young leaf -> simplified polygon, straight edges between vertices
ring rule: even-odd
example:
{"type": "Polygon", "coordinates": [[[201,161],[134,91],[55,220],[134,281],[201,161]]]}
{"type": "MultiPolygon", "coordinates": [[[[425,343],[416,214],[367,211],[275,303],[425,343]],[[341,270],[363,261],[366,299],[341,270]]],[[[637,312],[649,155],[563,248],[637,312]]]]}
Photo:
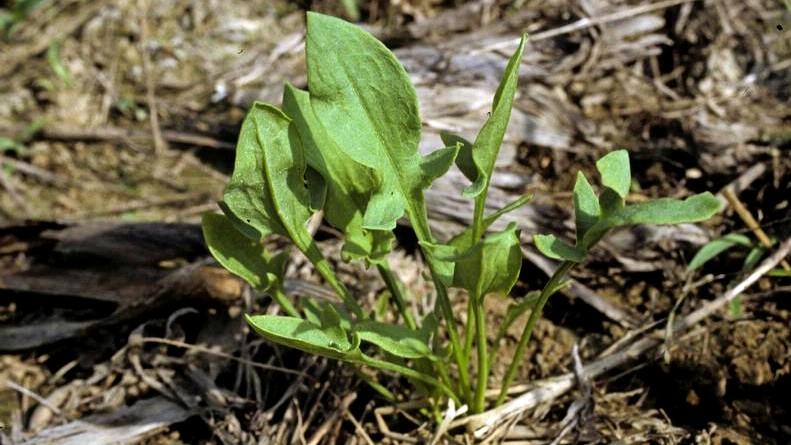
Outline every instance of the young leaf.
{"type": "MultiPolygon", "coordinates": [[[[487,216],[483,220],[483,230],[485,231],[502,216],[523,206],[529,202],[533,195],[523,195],[502,208],[487,216]]],[[[472,247],[472,226],[468,226],[461,232],[448,241],[448,245],[456,247],[456,251],[464,251],[472,247]]]]}
{"type": "Polygon", "coordinates": [[[374,230],[392,230],[406,209],[418,232],[428,234],[428,228],[424,226],[425,206],[421,189],[435,172],[424,173],[423,159],[418,152],[421,124],[415,91],[403,67],[385,46],[364,30],[339,19],[308,11],[306,47],[310,103],[315,115],[337,147],[354,160],[376,170],[381,176],[381,181],[374,190],[363,217],[362,228],[374,230]]]}
{"type": "Polygon", "coordinates": [[[217,214],[204,214],[202,220],[202,226],[204,238],[211,254],[224,268],[243,279],[256,289],[267,290],[270,286],[275,285],[284,274],[287,255],[283,254],[273,257],[269,254],[259,240],[253,240],[240,233],[225,215],[217,214]]]}
{"type": "Polygon", "coordinates": [[[309,205],[310,199],[308,191],[304,185],[305,163],[301,142],[288,117],[275,107],[262,103],[255,103],[243,123],[237,147],[234,171],[224,195],[224,205],[235,217],[258,231],[261,237],[271,232],[289,237],[304,252],[313,240],[304,226],[310,215],[309,205]]]}
{"type": "Polygon", "coordinates": [[[357,350],[357,346],[346,338],[328,334],[325,328],[308,321],[290,316],[264,315],[251,316],[245,315],[247,322],[257,333],[273,343],[290,347],[314,354],[330,358],[343,360],[350,354],[357,350]]]}
{"type": "Polygon", "coordinates": [[[749,237],[741,234],[732,233],[706,243],[694,256],[688,266],[688,270],[695,270],[701,267],[708,261],[729,249],[737,245],[748,247],[753,247],[749,237]]]}
{"type": "Polygon", "coordinates": [[[629,191],[631,184],[631,179],[630,166],[628,152],[625,150],[617,150],[609,153],[596,162],[596,166],[601,175],[602,184],[607,187],[613,190],[624,200],[629,191]]]}
{"type": "Polygon", "coordinates": [[[460,149],[455,161],[457,166],[467,179],[473,182],[476,180],[479,175],[478,170],[474,162],[472,155],[472,151],[473,143],[460,136],[445,131],[441,131],[440,136],[443,142],[447,146],[453,146],[458,145],[460,149]]]}
{"type": "Polygon", "coordinates": [[[372,192],[380,186],[382,180],[380,175],[373,169],[353,160],[337,145],[315,114],[312,107],[309,94],[290,85],[286,85],[283,98],[283,110],[291,117],[305,145],[307,163],[321,177],[326,178],[325,218],[330,224],[344,232],[345,242],[342,253],[344,259],[351,260],[363,258],[371,262],[380,262],[391,249],[394,237],[390,231],[363,229],[363,217],[372,192]]]}
{"type": "Polygon", "coordinates": [[[615,227],[640,224],[675,224],[697,222],[708,219],[719,211],[720,203],[709,191],[680,200],[671,198],[662,198],[655,200],[631,205],[615,210],[611,213],[606,215],[597,223],[587,231],[583,238],[582,249],[586,250],[601,239],[607,231],[615,227]]]}
{"type": "Polygon", "coordinates": [[[359,323],[354,326],[354,332],[357,333],[362,341],[370,343],[395,356],[409,359],[428,358],[432,360],[438,359],[431,351],[422,335],[419,331],[412,330],[404,326],[367,320],[359,323]]]}
{"type": "Polygon", "coordinates": [[[428,188],[434,180],[444,175],[453,164],[459,152],[461,144],[455,144],[434,151],[423,158],[420,165],[423,181],[421,185],[421,189],[428,188]]]}
{"type": "Polygon", "coordinates": [[[585,255],[585,251],[571,245],[553,235],[539,235],[534,235],[534,244],[539,251],[546,256],[553,259],[577,262],[583,262],[585,255]]]}
{"type": "Polygon", "coordinates": [[[482,298],[491,293],[508,294],[516,282],[521,268],[522,260],[521,247],[518,230],[515,223],[511,223],[505,230],[488,235],[467,251],[453,259],[455,262],[453,284],[458,287],[464,288],[472,295],[482,298]]]}
{"type": "Polygon", "coordinates": [[[584,235],[599,219],[601,215],[601,211],[597,197],[592,187],[585,176],[582,172],[578,172],[573,194],[573,199],[575,211],[576,229],[576,236],[578,245],[582,240],[584,235]]]}
{"type": "MultiPolygon", "coordinates": [[[[472,179],[473,183],[463,191],[465,197],[475,197],[482,193],[489,185],[496,160],[499,153],[510,117],[518,79],[519,70],[527,36],[523,35],[516,51],[509,60],[502,78],[494,97],[491,114],[479,132],[473,145],[462,144],[460,153],[456,160],[460,169],[467,177],[472,179]]],[[[462,140],[458,142],[467,142],[462,140]]]]}

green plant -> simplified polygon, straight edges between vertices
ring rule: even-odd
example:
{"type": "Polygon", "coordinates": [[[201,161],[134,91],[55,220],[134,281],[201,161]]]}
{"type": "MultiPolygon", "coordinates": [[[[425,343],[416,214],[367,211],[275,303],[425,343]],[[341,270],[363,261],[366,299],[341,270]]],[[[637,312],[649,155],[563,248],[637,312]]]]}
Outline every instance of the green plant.
{"type": "MultiPolygon", "coordinates": [[[[256,288],[268,292],[288,315],[247,315],[247,321],[261,335],[275,343],[361,366],[401,373],[434,402],[444,397],[469,404],[475,413],[485,409],[484,393],[488,385],[490,362],[484,300],[492,294],[509,295],[521,269],[520,233],[515,224],[486,235],[487,230],[500,216],[525,204],[530,197],[524,196],[491,215],[485,215],[486,196],[512,107],[525,40],[524,36],[509,62],[494,98],[491,113],[473,143],[451,134],[442,135],[445,146],[424,157],[417,152],[421,126],[415,91],[400,63],[384,45],[362,29],[335,18],[308,12],[306,45],[308,76],[308,92],[286,84],[282,108],[256,102],[242,124],[233,174],[220,204],[224,215],[205,215],[203,227],[207,244],[218,262],[256,288]],[[375,320],[342,283],[306,228],[306,221],[321,208],[326,221],[344,234],[342,261],[361,261],[377,268],[393,299],[402,324],[390,324],[375,320]],[[410,298],[388,264],[387,253],[393,249],[395,221],[406,215],[419,241],[436,291],[435,313],[421,314],[410,309],[410,298]],[[474,201],[473,224],[446,242],[439,241],[430,232],[423,191],[455,164],[472,183],[462,193],[474,201]],[[261,241],[271,235],[286,237],[303,253],[343,304],[320,303],[303,297],[298,308],[284,292],[282,278],[287,254],[272,255],[261,241]],[[449,286],[467,290],[469,319],[461,334],[448,295],[449,286]],[[473,355],[477,361],[474,386],[469,379],[473,355]]],[[[598,161],[604,190],[598,198],[583,175],[578,175],[574,196],[578,240],[574,247],[551,235],[535,237],[536,244],[544,254],[564,261],[544,289],[525,304],[515,305],[507,324],[532,307],[530,318],[506,378],[498,403],[502,402],[524,352],[524,348],[547,299],[563,285],[563,277],[609,229],[620,225],[650,223],[666,224],[707,219],[719,209],[718,201],[708,192],[682,201],[667,199],[627,206],[623,203],[631,181],[627,152],[617,150],[598,161]]]]}

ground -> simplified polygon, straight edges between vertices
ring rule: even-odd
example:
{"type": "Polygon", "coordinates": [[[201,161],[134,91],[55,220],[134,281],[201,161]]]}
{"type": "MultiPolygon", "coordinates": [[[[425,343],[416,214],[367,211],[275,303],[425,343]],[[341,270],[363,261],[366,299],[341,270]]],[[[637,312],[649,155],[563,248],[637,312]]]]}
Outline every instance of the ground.
{"type": "MultiPolygon", "coordinates": [[[[70,436],[125,443],[425,443],[436,431],[425,411],[406,403],[394,409],[348,367],[267,344],[247,331],[241,314],[276,310],[265,296],[252,292],[210,260],[196,224],[204,212],[214,211],[233,164],[233,150],[241,119],[254,99],[278,103],[284,81],[304,87],[303,18],[307,9],[348,17],[356,10],[342,2],[259,2],[27,0],[7,3],[0,19],[0,367],[0,443],[67,443],[70,436]],[[77,418],[108,427],[101,437],[75,427],[77,418]],[[149,428],[124,432],[110,426],[147,424],[149,428]]],[[[530,235],[551,232],[572,238],[571,191],[576,169],[595,177],[594,160],[614,147],[629,149],[634,179],[630,201],[711,191],[723,197],[724,210],[706,223],[673,227],[638,227],[613,233],[572,276],[579,285],[551,299],[528,350],[519,385],[572,372],[575,344],[583,365],[666,326],[721,296],[750,273],[741,269],[749,249],[734,247],[692,272],[686,266],[699,247],[725,233],[743,233],[759,244],[744,214],[733,210],[739,202],[774,243],[765,256],[791,235],[791,106],[791,12],[781,0],[725,1],[583,1],[573,0],[456,2],[380,0],[357,5],[360,23],[394,50],[416,84],[424,122],[424,150],[436,149],[442,128],[473,136],[483,121],[515,37],[529,31],[516,103],[494,181],[493,201],[503,203],[521,193],[534,193],[534,200],[514,218],[523,230],[525,261],[513,299],[543,286],[549,265],[531,247],[530,235]],[[720,192],[732,186],[736,203],[720,192]]],[[[724,307],[677,335],[658,335],[655,346],[593,379],[589,394],[583,384],[503,422],[488,440],[514,443],[608,443],[783,444],[791,441],[791,315],[789,277],[764,275],[742,295],[741,310],[724,307]],[[574,428],[563,429],[566,413],[581,405],[574,428]]],[[[436,185],[427,198],[434,231],[447,236],[470,219],[471,206],[461,198],[458,176],[436,185]]],[[[417,296],[432,295],[412,230],[405,224],[396,230],[399,246],[392,259],[397,272],[417,296]]],[[[371,309],[384,290],[375,273],[359,264],[337,264],[341,276],[371,309]]],[[[288,269],[290,293],[320,297],[327,292],[304,259],[294,255],[288,269]]],[[[336,257],[341,245],[336,230],[321,224],[316,235],[326,253],[336,257]]],[[[491,297],[486,305],[491,327],[501,323],[510,300],[491,297]]],[[[379,381],[407,402],[408,382],[380,374],[379,381]]],[[[446,443],[468,443],[474,437],[461,426],[438,438],[446,443]]],[[[502,358],[513,350],[521,320],[498,343],[502,358]]],[[[462,324],[465,296],[455,295],[462,324]]],[[[500,360],[492,370],[498,379],[507,364],[500,360]]]]}

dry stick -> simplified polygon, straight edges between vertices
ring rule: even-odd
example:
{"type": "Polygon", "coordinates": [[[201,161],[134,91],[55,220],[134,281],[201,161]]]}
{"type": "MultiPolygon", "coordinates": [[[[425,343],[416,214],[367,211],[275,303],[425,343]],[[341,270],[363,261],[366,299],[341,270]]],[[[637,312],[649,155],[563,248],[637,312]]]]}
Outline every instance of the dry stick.
{"type": "Polygon", "coordinates": [[[143,12],[140,25],[140,49],[146,85],[146,98],[149,109],[149,113],[151,130],[154,143],[155,152],[159,157],[167,151],[167,146],[162,136],[159,123],[158,110],[155,94],[155,87],[154,80],[149,53],[146,46],[149,35],[148,20],[148,14],[150,7],[150,2],[146,0],[140,0],[139,6],[143,12]]]}
{"type": "MultiPolygon", "coordinates": [[[[667,0],[623,10],[593,18],[585,17],[567,25],[529,35],[532,42],[543,40],[600,25],[629,18],[643,14],[669,8],[681,4],[694,2],[700,0],[667,0]]],[[[472,52],[474,54],[491,51],[502,50],[515,47],[519,44],[519,38],[499,42],[492,44],[472,52]]]]}
{"type": "MultiPolygon", "coordinates": [[[[772,248],[772,242],[749,211],[740,200],[732,188],[728,187],[723,190],[723,195],[733,209],[755,235],[758,240],[765,248],[772,248]]],[[[784,260],[780,263],[785,270],[791,270],[791,265],[786,261],[784,260]]]]}
{"type": "MultiPolygon", "coordinates": [[[[480,414],[471,416],[454,423],[452,427],[466,426],[478,438],[484,437],[494,426],[511,417],[519,415],[541,403],[553,400],[570,390],[574,387],[576,378],[573,372],[534,383],[535,388],[520,396],[496,408],[480,414]]],[[[725,306],[778,264],[791,252],[791,236],[781,243],[777,250],[742,281],[720,297],[707,303],[678,321],[673,325],[673,333],[677,334],[710,316],[715,312],[725,306]]],[[[592,379],[641,356],[651,349],[662,344],[664,330],[658,329],[616,352],[599,358],[585,367],[584,372],[588,378],[592,379]]]]}
{"type": "MultiPolygon", "coordinates": [[[[45,139],[64,141],[92,141],[126,143],[133,139],[150,139],[152,133],[144,131],[108,126],[93,128],[86,128],[52,125],[48,125],[36,132],[35,136],[45,139]]],[[[234,144],[203,135],[172,130],[162,130],[161,135],[167,142],[195,146],[204,148],[230,150],[234,149],[234,144]]],[[[23,133],[26,127],[0,125],[0,133],[17,134],[23,133]]]]}

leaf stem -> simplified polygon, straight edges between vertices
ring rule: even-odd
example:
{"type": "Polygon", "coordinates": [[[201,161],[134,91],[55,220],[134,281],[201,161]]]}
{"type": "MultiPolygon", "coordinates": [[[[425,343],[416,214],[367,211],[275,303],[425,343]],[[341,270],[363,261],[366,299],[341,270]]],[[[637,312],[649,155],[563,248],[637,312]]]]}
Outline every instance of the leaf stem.
{"type": "Polygon", "coordinates": [[[467,316],[465,329],[465,333],[464,356],[465,362],[469,363],[471,355],[472,348],[475,331],[474,332],[476,322],[475,318],[474,309],[474,303],[471,297],[469,297],[470,299],[467,306],[467,316]]]}
{"type": "Polygon", "coordinates": [[[501,389],[495,404],[495,406],[501,405],[506,398],[508,389],[514,377],[522,362],[526,346],[530,339],[536,324],[542,313],[543,308],[550,296],[558,290],[563,279],[568,272],[576,263],[569,261],[563,261],[553,274],[542,290],[538,301],[532,310],[527,323],[522,333],[510,364],[502,382],[501,389]]]}
{"type": "Polygon", "coordinates": [[[387,260],[382,261],[384,262],[377,263],[377,269],[382,277],[387,287],[394,299],[398,310],[408,327],[413,330],[417,329],[417,326],[413,317],[406,304],[402,285],[400,280],[393,272],[387,260]]]}
{"type": "Polygon", "coordinates": [[[410,378],[421,381],[430,385],[438,388],[455,402],[460,403],[458,396],[445,384],[435,378],[422,373],[408,367],[378,359],[364,354],[360,352],[358,357],[353,359],[355,362],[372,367],[395,372],[410,378]]]}
{"type": "Polygon", "coordinates": [[[472,413],[479,413],[483,411],[484,407],[485,394],[487,387],[489,374],[488,345],[486,333],[486,323],[485,314],[483,308],[483,300],[480,296],[476,295],[472,304],[475,322],[477,357],[477,377],[475,391],[475,397],[472,406],[472,413]]]}
{"type": "Polygon", "coordinates": [[[358,319],[365,319],[364,313],[360,305],[351,295],[343,283],[338,279],[327,260],[319,250],[315,243],[311,243],[304,252],[307,257],[313,264],[316,270],[333,289],[342,300],[347,307],[353,312],[358,319]]]}
{"type": "Polygon", "coordinates": [[[274,301],[290,316],[298,318],[303,318],[293,305],[288,297],[284,292],[281,286],[278,284],[272,288],[271,292],[271,296],[274,301]]]}

